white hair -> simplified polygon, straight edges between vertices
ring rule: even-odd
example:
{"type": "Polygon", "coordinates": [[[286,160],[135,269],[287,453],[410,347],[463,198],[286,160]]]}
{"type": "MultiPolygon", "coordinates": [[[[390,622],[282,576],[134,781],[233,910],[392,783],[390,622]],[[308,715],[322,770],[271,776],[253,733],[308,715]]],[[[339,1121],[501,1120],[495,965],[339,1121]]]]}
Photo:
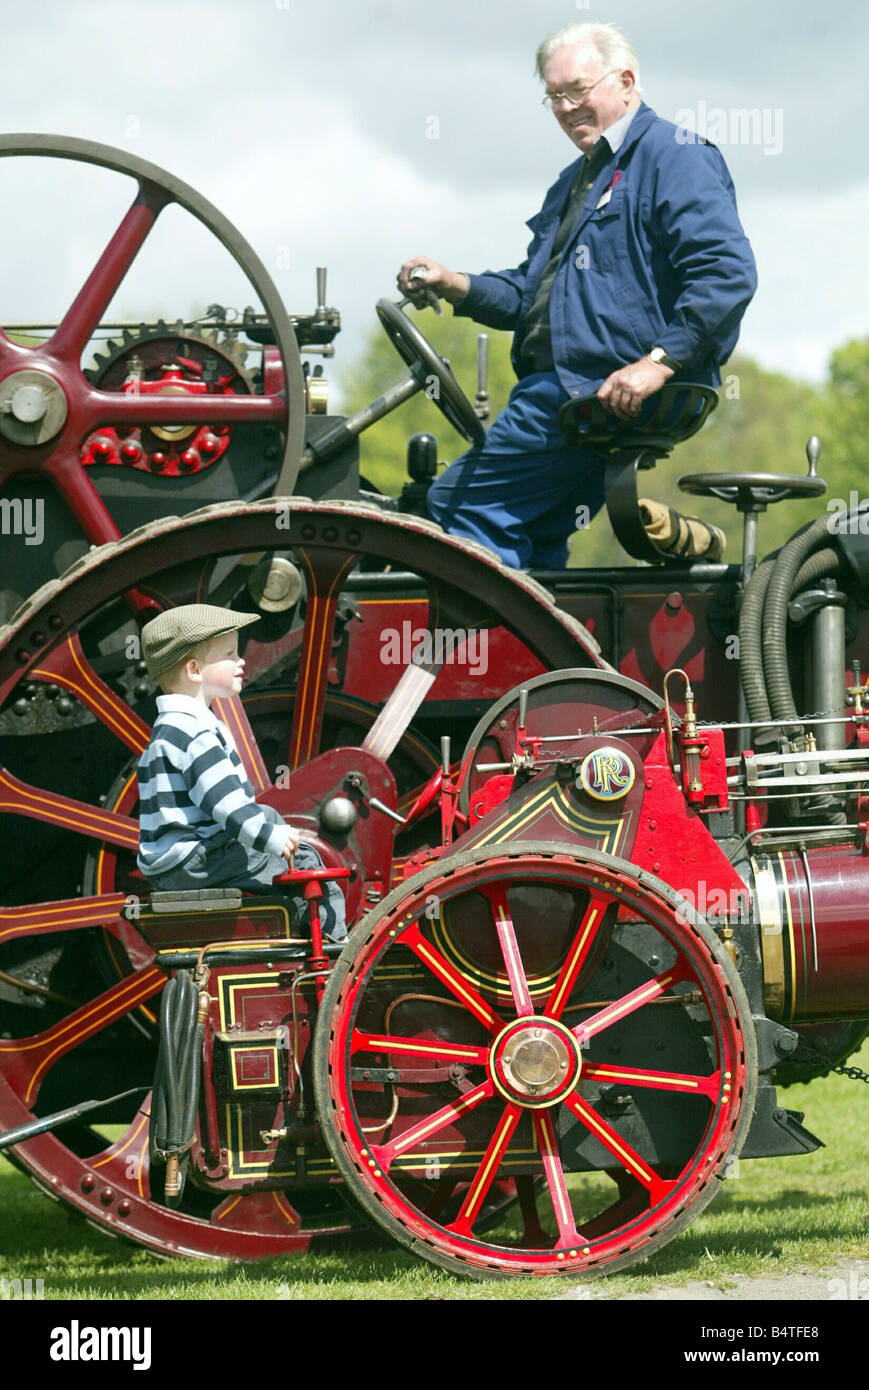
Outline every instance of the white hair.
{"type": "Polygon", "coordinates": [[[637,95],[642,95],[638,59],[626,37],[615,25],[607,23],[586,22],[571,24],[549,34],[539,46],[536,57],[536,71],[541,80],[545,81],[544,69],[552,54],[562,47],[590,43],[597,51],[605,68],[622,70],[629,69],[633,74],[637,95]]]}

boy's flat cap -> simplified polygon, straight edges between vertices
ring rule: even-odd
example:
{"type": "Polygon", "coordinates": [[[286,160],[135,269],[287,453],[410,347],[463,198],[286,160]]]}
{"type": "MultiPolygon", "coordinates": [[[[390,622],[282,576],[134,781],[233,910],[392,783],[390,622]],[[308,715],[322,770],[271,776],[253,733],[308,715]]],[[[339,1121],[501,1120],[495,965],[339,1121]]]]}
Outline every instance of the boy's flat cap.
{"type": "Polygon", "coordinates": [[[198,645],[211,639],[258,621],[260,614],[240,613],[212,605],[188,604],[172,608],[146,623],[142,630],[142,650],[147,669],[152,678],[157,678],[188,657],[198,645]]]}

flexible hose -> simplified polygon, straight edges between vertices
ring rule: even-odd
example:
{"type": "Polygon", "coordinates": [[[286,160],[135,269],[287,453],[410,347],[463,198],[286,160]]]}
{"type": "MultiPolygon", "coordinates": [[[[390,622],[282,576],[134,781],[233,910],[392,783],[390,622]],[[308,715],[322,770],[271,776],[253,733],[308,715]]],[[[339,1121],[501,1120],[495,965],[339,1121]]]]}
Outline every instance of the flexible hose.
{"type": "Polygon", "coordinates": [[[763,612],[762,646],[766,689],[772,717],[789,725],[788,733],[792,736],[801,732],[789,677],[787,658],[787,628],[788,606],[797,574],[809,555],[824,541],[829,539],[828,516],[816,520],[794,536],[782,549],[775,563],[768,585],[763,612]]]}
{"type": "Polygon", "coordinates": [[[151,1157],[163,1161],[173,1154],[181,1159],[181,1181],[178,1193],[173,1198],[166,1194],[167,1205],[177,1206],[181,1200],[186,1155],[193,1137],[201,1083],[201,1050],[204,1027],[197,1022],[198,992],[189,971],[180,971],[167,982],[161,1003],[161,1021],[160,1042],[153,1089],[151,1131],[151,1157]]]}
{"type": "Polygon", "coordinates": [[[764,559],[756,568],[745,590],[739,616],[739,645],[740,675],[749,717],[755,723],[769,722],[772,716],[767,696],[763,665],[762,628],[764,602],[776,557],[771,556],[764,559]]]}

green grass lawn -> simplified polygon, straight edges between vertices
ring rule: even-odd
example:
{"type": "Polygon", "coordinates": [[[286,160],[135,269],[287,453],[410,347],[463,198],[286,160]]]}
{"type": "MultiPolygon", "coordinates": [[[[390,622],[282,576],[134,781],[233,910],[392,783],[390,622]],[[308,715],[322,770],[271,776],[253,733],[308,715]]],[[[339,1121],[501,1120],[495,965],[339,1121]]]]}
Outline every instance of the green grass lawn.
{"type": "MultiPolygon", "coordinates": [[[[745,1161],[707,1210],[682,1234],[647,1262],[598,1282],[595,1291],[616,1295],[698,1279],[733,1288],[736,1275],[782,1274],[798,1270],[818,1270],[869,1255],[869,1088],[842,1077],[830,1077],[778,1093],[782,1104],[805,1113],[805,1124],[828,1146],[804,1157],[745,1161]]],[[[451,1299],[547,1298],[562,1291],[559,1281],[498,1281],[484,1284],[456,1279],[402,1252],[391,1250],[272,1260],[249,1266],[189,1260],[163,1261],[141,1250],[118,1243],[67,1215],[0,1158],[0,1277],[43,1279],[46,1299],[298,1300],[451,1299]]],[[[869,1044],[855,1061],[869,1070],[869,1044]]]]}

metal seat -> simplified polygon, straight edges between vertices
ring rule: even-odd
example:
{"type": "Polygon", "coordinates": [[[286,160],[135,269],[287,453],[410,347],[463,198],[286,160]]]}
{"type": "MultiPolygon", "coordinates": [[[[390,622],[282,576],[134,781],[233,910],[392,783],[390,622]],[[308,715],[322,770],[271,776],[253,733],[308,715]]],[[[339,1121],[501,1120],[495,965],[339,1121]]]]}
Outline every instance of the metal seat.
{"type": "Polygon", "coordinates": [[[559,424],[566,441],[575,446],[587,445],[605,455],[605,502],[612,529],[624,549],[635,558],[658,564],[679,560],[649,537],[641,517],[637,487],[637,474],[640,469],[649,470],[678,444],[695,434],[718,404],[717,394],[712,388],[697,383],[671,382],[643,403],[636,420],[624,421],[608,411],[595,396],[570,399],[559,411],[559,424]]]}

